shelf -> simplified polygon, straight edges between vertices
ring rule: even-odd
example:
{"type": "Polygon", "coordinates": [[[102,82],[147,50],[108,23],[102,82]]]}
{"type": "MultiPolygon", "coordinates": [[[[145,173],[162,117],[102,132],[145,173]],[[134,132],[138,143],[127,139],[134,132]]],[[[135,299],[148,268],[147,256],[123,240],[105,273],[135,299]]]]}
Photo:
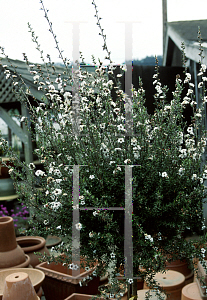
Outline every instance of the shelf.
{"type": "Polygon", "coordinates": [[[16,199],[20,196],[17,194],[13,194],[15,195],[12,195],[0,197],[0,201],[11,201],[16,199]]]}

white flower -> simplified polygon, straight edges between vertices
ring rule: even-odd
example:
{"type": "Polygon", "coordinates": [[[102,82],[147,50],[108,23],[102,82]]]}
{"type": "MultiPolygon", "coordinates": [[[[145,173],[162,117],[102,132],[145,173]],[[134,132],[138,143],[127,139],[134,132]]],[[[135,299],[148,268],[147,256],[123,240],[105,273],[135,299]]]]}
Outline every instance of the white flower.
{"type": "Polygon", "coordinates": [[[119,138],[118,141],[118,143],[123,143],[124,142],[124,138],[119,138]]]}
{"type": "Polygon", "coordinates": [[[95,216],[98,214],[97,211],[94,211],[93,214],[95,216]]]}
{"type": "Polygon", "coordinates": [[[77,223],[75,226],[77,230],[81,230],[82,228],[82,224],[81,223],[77,223]]]}
{"type": "Polygon", "coordinates": [[[101,123],[103,124],[100,124],[100,128],[103,129],[105,129],[105,123],[101,123]]]}
{"type": "Polygon", "coordinates": [[[73,205],[72,208],[75,209],[79,209],[79,204],[75,205],[73,205]]]}
{"type": "Polygon", "coordinates": [[[184,83],[186,83],[190,81],[191,79],[191,74],[190,73],[186,73],[186,77],[184,81],[184,83]]]}
{"type": "Polygon", "coordinates": [[[126,164],[131,162],[131,160],[129,159],[127,159],[123,162],[126,164]]]}
{"type": "Polygon", "coordinates": [[[115,258],[115,254],[112,252],[110,255],[112,259],[115,258]]]}
{"type": "Polygon", "coordinates": [[[133,283],[133,279],[128,279],[128,283],[131,284],[133,283]]]}
{"type": "Polygon", "coordinates": [[[61,207],[63,205],[59,202],[51,202],[50,204],[51,208],[55,211],[61,207]]]}
{"type": "Polygon", "coordinates": [[[62,179],[56,179],[55,182],[59,184],[62,182],[62,179]]]}
{"type": "Polygon", "coordinates": [[[28,166],[30,170],[31,168],[31,170],[35,169],[35,165],[32,163],[31,162],[28,166]]]}
{"type": "Polygon", "coordinates": [[[201,64],[201,71],[204,72],[206,71],[206,65],[205,64],[201,64]]]}
{"type": "Polygon", "coordinates": [[[79,203],[82,205],[86,204],[85,203],[85,201],[83,200],[79,203]]]}
{"type": "Polygon", "coordinates": [[[193,129],[194,128],[190,126],[190,127],[187,128],[187,132],[192,135],[194,135],[193,129]]]}
{"type": "Polygon", "coordinates": [[[36,176],[44,176],[45,174],[45,172],[41,170],[37,170],[35,173],[36,176]]]}
{"type": "Polygon", "coordinates": [[[34,81],[38,81],[40,77],[39,75],[36,75],[33,77],[34,81]]]}
{"type": "Polygon", "coordinates": [[[204,170],[203,177],[203,179],[207,179],[207,170],[204,170]]]}
{"type": "Polygon", "coordinates": [[[178,171],[179,175],[183,175],[184,174],[185,168],[181,167],[180,168],[178,171]]]}
{"type": "Polygon", "coordinates": [[[110,165],[115,163],[115,161],[110,161],[109,164],[110,165]]]}
{"type": "Polygon", "coordinates": [[[193,90],[192,89],[188,89],[187,96],[191,95],[192,93],[193,95],[193,90]]]}
{"type": "Polygon", "coordinates": [[[190,106],[191,104],[191,108],[192,107],[198,103],[195,101],[191,101],[190,106]]]}
{"type": "Polygon", "coordinates": [[[170,110],[171,108],[171,106],[169,105],[165,105],[164,110],[167,111],[165,110],[170,110]]]}
{"type": "Polygon", "coordinates": [[[118,166],[113,172],[114,175],[117,171],[121,171],[121,167],[118,166]]]}
{"type": "Polygon", "coordinates": [[[118,124],[120,125],[117,125],[118,130],[122,130],[125,131],[125,129],[122,124],[118,124]]]}
{"type": "Polygon", "coordinates": [[[137,142],[137,139],[133,137],[131,140],[131,144],[132,146],[136,146],[137,142]]]}
{"type": "Polygon", "coordinates": [[[54,194],[57,196],[62,194],[62,190],[60,189],[56,189],[51,193],[54,194]]]}
{"type": "Polygon", "coordinates": [[[203,74],[202,70],[201,72],[198,73],[197,76],[202,76],[203,74]]]}
{"type": "Polygon", "coordinates": [[[45,220],[43,221],[44,225],[48,225],[49,223],[49,221],[47,220],[45,220]]]}
{"type": "Polygon", "coordinates": [[[197,174],[193,174],[192,176],[192,180],[196,180],[197,178],[197,174]]]}
{"type": "Polygon", "coordinates": [[[178,156],[181,158],[185,158],[187,155],[187,150],[185,149],[180,149],[180,153],[182,153],[178,156]]]}
{"type": "Polygon", "coordinates": [[[76,270],[79,268],[77,264],[76,265],[72,263],[73,264],[69,264],[69,269],[76,270]]]}
{"type": "Polygon", "coordinates": [[[164,179],[164,177],[168,177],[168,176],[167,172],[163,172],[158,174],[163,177],[164,179]]]}
{"type": "Polygon", "coordinates": [[[199,88],[201,88],[203,86],[203,82],[199,82],[198,87],[199,88]]]}
{"type": "Polygon", "coordinates": [[[91,238],[92,238],[94,234],[91,232],[89,234],[90,239],[91,238]]]}
{"type": "Polygon", "coordinates": [[[20,121],[21,122],[23,122],[24,121],[26,117],[24,116],[23,115],[20,121]]]}
{"type": "Polygon", "coordinates": [[[96,177],[94,175],[90,175],[89,177],[90,179],[94,179],[96,177]]]}
{"type": "Polygon", "coordinates": [[[122,77],[122,74],[117,74],[117,77],[122,77]]]}
{"type": "Polygon", "coordinates": [[[49,92],[55,92],[55,88],[54,85],[50,85],[48,86],[49,92]]]}
{"type": "Polygon", "coordinates": [[[11,167],[8,172],[10,174],[14,171],[13,167],[12,169],[11,167]]]}
{"type": "Polygon", "coordinates": [[[60,225],[55,228],[60,230],[61,229],[61,225],[60,225]]]}
{"type": "Polygon", "coordinates": [[[55,175],[56,175],[60,177],[62,176],[62,175],[59,169],[55,169],[53,170],[54,174],[55,175]]]}
{"type": "Polygon", "coordinates": [[[201,248],[201,253],[204,258],[205,258],[205,254],[206,250],[203,248],[201,248]]]}
{"type": "Polygon", "coordinates": [[[150,240],[150,242],[153,242],[153,237],[152,239],[151,235],[144,234],[145,236],[145,237],[146,240],[150,240]]]}

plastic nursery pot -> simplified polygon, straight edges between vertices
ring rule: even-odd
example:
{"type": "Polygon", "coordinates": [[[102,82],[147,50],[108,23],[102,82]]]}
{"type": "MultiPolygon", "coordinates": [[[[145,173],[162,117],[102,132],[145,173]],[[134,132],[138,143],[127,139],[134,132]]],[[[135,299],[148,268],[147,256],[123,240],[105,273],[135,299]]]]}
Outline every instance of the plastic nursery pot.
{"type": "Polygon", "coordinates": [[[45,277],[45,275],[42,271],[31,268],[10,268],[8,269],[7,269],[0,271],[0,300],[2,300],[3,294],[4,283],[7,276],[17,272],[22,272],[28,274],[29,277],[35,290],[39,297],[41,295],[42,291],[41,285],[45,277]]]}
{"type": "Polygon", "coordinates": [[[40,256],[33,253],[38,252],[39,252],[42,254],[46,253],[44,254],[50,255],[49,251],[46,246],[46,242],[44,238],[37,236],[25,236],[21,237],[17,237],[16,240],[19,246],[21,247],[25,254],[27,254],[30,258],[30,264],[34,267],[40,263],[39,259],[40,257],[40,256]]]}
{"type": "MultiPolygon", "coordinates": [[[[69,296],[74,293],[79,293],[83,294],[96,295],[98,292],[99,281],[99,277],[95,277],[86,284],[88,285],[78,284],[83,278],[91,275],[95,268],[95,267],[87,271],[86,272],[84,268],[80,268],[80,273],[76,276],[72,275],[72,270],[64,266],[60,263],[56,264],[53,262],[48,265],[46,261],[37,265],[36,268],[44,272],[45,274],[45,279],[42,286],[46,300],[63,300],[69,296]]],[[[84,259],[81,259],[81,262],[84,262],[84,259]]]]}
{"type": "Polygon", "coordinates": [[[16,272],[18,273],[13,273],[7,276],[5,280],[3,292],[3,300],[15,300],[13,299],[22,300],[40,300],[40,299],[37,295],[29,277],[27,273],[21,272],[16,272]]]}
{"type": "Polygon", "coordinates": [[[25,255],[24,251],[21,248],[17,243],[16,240],[15,232],[13,220],[11,217],[0,217],[0,269],[15,267],[15,268],[19,267],[21,268],[28,267],[30,262],[30,259],[28,255],[25,255]]]}

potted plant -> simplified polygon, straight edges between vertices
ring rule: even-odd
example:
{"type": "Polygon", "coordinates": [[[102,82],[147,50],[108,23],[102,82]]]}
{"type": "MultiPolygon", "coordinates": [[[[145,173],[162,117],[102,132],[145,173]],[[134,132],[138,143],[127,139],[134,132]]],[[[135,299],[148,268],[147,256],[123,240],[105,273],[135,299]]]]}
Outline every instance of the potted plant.
{"type": "MultiPolygon", "coordinates": [[[[44,93],[41,104],[37,101],[36,106],[28,105],[35,131],[38,136],[36,154],[44,167],[44,171],[35,168],[34,164],[21,164],[23,169],[21,173],[12,168],[10,172],[15,181],[17,190],[23,195],[26,205],[33,208],[34,214],[28,234],[46,236],[50,234],[60,235],[64,238],[56,250],[65,256],[48,256],[48,260],[54,267],[54,262],[62,263],[69,268],[74,268],[73,262],[80,256],[87,257],[88,267],[97,262],[96,275],[112,266],[110,283],[114,282],[119,272],[120,265],[125,262],[124,248],[131,256],[132,252],[125,243],[125,219],[129,220],[128,229],[133,229],[133,271],[125,263],[125,266],[132,277],[148,277],[150,287],[154,284],[153,275],[165,268],[166,255],[171,255],[173,259],[190,259],[194,254],[198,257],[202,257],[199,248],[182,238],[187,230],[200,231],[203,225],[202,203],[206,193],[203,182],[207,177],[207,170],[201,163],[206,144],[206,133],[203,125],[206,96],[204,77],[201,92],[202,103],[200,108],[196,107],[190,74],[186,70],[184,81],[178,76],[175,81],[175,90],[170,104],[166,102],[167,87],[163,86],[159,79],[159,69],[156,64],[154,77],[155,97],[155,109],[153,114],[149,114],[145,105],[145,92],[140,79],[139,90],[132,89],[131,103],[119,84],[119,73],[113,81],[108,79],[108,75],[113,75],[114,68],[110,63],[107,68],[99,61],[95,72],[90,74],[84,69],[71,73],[64,59],[65,69],[64,74],[56,73],[56,81],[44,80],[41,65],[31,65],[25,58],[35,83],[44,93]],[[192,116],[190,124],[185,123],[184,111],[187,106],[192,106],[192,116]],[[116,94],[116,99],[112,99],[112,89],[116,94]],[[184,87],[187,87],[187,94],[184,94],[184,87]],[[144,265],[144,271],[139,269],[144,265]],[[20,178],[21,184],[17,183],[20,178]]],[[[93,0],[99,27],[104,40],[104,46],[111,64],[110,53],[107,48],[96,5],[93,0]]],[[[126,274],[127,280],[124,284],[133,284],[132,294],[136,295],[137,282],[126,274]]],[[[22,93],[22,102],[30,103],[29,99],[22,93]]],[[[31,26],[29,26],[33,39],[39,45],[31,26]]],[[[200,71],[204,74],[207,68],[201,64],[200,71]]],[[[49,22],[47,11],[41,1],[46,18],[49,22]]],[[[9,151],[6,142],[2,140],[3,148],[9,151]]],[[[46,64],[47,73],[52,74],[46,64]]],[[[49,23],[53,35],[52,25],[49,23]]]]}

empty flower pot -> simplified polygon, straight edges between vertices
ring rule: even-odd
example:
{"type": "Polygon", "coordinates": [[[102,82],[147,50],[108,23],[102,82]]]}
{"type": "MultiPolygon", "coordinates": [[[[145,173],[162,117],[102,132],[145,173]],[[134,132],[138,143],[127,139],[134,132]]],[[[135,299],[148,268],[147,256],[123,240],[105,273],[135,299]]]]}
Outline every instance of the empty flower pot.
{"type": "Polygon", "coordinates": [[[21,272],[16,272],[18,273],[13,273],[7,276],[5,280],[3,292],[3,300],[38,300],[40,299],[37,295],[29,277],[27,273],[21,272]]]}
{"type": "Polygon", "coordinates": [[[20,237],[17,237],[16,240],[19,246],[21,247],[25,254],[27,254],[30,258],[30,264],[34,267],[40,263],[40,255],[36,255],[35,253],[47,254],[48,255],[50,254],[49,251],[46,246],[46,242],[44,238],[37,236],[24,236],[20,237]]]}
{"type": "MultiPolygon", "coordinates": [[[[80,268],[80,274],[76,276],[72,275],[72,270],[64,266],[60,263],[56,264],[54,263],[47,264],[47,262],[43,262],[35,267],[45,273],[45,279],[43,283],[43,289],[46,300],[63,300],[67,297],[74,293],[79,293],[83,294],[96,295],[98,291],[99,281],[99,277],[95,277],[88,282],[87,286],[79,284],[83,278],[91,275],[95,268],[91,269],[87,271],[83,268],[80,268]]],[[[85,260],[80,260],[83,261],[85,260]]]]}
{"type": "Polygon", "coordinates": [[[25,255],[24,251],[21,248],[17,243],[16,240],[14,225],[13,220],[11,217],[0,217],[0,269],[2,269],[14,267],[28,267],[30,260],[29,256],[25,255]]]}
{"type": "Polygon", "coordinates": [[[0,271],[0,300],[2,300],[3,295],[3,291],[5,279],[7,276],[17,272],[21,272],[26,273],[28,274],[33,286],[35,290],[38,295],[41,295],[42,291],[42,288],[41,288],[43,280],[44,280],[45,276],[45,275],[42,271],[32,268],[8,268],[10,269],[5,269],[0,271]]]}

